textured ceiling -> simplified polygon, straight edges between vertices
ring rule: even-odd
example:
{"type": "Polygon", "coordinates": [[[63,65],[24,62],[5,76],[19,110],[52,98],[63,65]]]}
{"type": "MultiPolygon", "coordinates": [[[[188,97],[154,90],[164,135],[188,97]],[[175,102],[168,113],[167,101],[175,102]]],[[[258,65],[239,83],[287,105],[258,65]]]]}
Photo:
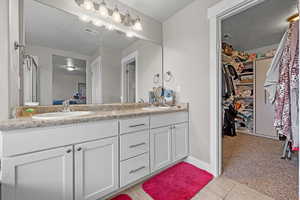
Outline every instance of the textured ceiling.
{"type": "Polygon", "coordinates": [[[248,50],[255,49],[261,47],[279,43],[284,33],[288,26],[286,19],[291,15],[297,12],[297,0],[266,0],[266,1],[241,13],[231,17],[227,19],[222,22],[222,34],[230,34],[231,38],[227,42],[231,43],[235,49],[244,50],[248,50]]]}
{"type": "Polygon", "coordinates": [[[103,28],[99,28],[90,24],[82,22],[75,16],[57,9],[44,5],[33,0],[25,0],[24,10],[25,20],[25,35],[26,44],[41,46],[68,51],[70,51],[89,56],[95,52],[100,46],[110,48],[115,48],[122,49],[128,46],[137,39],[129,38],[115,31],[109,31],[103,28]],[[96,33],[92,34],[85,31],[87,28],[91,29],[96,33]]]}

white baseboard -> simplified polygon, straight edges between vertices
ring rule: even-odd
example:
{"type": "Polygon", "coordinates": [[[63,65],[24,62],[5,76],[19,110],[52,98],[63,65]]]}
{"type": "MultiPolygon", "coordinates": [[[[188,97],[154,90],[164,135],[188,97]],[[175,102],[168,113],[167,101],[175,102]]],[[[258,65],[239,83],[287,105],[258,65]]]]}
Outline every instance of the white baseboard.
{"type": "Polygon", "coordinates": [[[187,162],[195,166],[208,172],[212,174],[214,174],[211,169],[211,168],[210,164],[209,164],[198,159],[192,156],[188,156],[185,160],[187,162]]]}

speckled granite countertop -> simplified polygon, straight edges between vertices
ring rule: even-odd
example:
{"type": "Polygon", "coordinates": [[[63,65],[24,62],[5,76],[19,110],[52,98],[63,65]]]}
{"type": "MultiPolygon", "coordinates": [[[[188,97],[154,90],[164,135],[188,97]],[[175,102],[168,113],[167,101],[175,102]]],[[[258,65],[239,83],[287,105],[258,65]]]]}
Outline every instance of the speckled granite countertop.
{"type": "Polygon", "coordinates": [[[33,119],[30,117],[22,117],[14,119],[10,119],[5,121],[0,121],[0,131],[8,131],[13,130],[30,128],[45,127],[63,125],[80,123],[89,122],[93,122],[101,120],[116,119],[126,117],[132,117],[145,115],[169,113],[173,112],[188,111],[188,104],[180,104],[180,105],[167,108],[168,109],[146,110],[142,109],[142,107],[127,107],[123,109],[109,110],[100,110],[102,109],[95,110],[91,109],[92,114],[85,115],[73,117],[69,117],[62,119],[55,119],[47,120],[33,119]]]}

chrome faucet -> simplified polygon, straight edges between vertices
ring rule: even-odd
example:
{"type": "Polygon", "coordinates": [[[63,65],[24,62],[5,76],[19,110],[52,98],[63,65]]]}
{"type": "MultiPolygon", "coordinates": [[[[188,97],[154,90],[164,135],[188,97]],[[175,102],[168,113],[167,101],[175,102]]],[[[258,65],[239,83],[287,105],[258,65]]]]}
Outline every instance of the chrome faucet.
{"type": "Polygon", "coordinates": [[[70,106],[70,99],[66,99],[68,100],[63,101],[62,106],[63,104],[63,108],[62,112],[70,112],[71,111],[70,106]]]}

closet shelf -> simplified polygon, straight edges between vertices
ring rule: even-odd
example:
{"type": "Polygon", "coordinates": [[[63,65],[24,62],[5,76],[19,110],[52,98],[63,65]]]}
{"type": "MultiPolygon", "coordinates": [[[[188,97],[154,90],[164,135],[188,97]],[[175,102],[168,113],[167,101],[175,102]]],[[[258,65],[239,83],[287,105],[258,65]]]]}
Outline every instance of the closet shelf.
{"type": "Polygon", "coordinates": [[[254,85],[254,83],[252,82],[250,83],[236,83],[236,86],[243,86],[254,85]]]}

